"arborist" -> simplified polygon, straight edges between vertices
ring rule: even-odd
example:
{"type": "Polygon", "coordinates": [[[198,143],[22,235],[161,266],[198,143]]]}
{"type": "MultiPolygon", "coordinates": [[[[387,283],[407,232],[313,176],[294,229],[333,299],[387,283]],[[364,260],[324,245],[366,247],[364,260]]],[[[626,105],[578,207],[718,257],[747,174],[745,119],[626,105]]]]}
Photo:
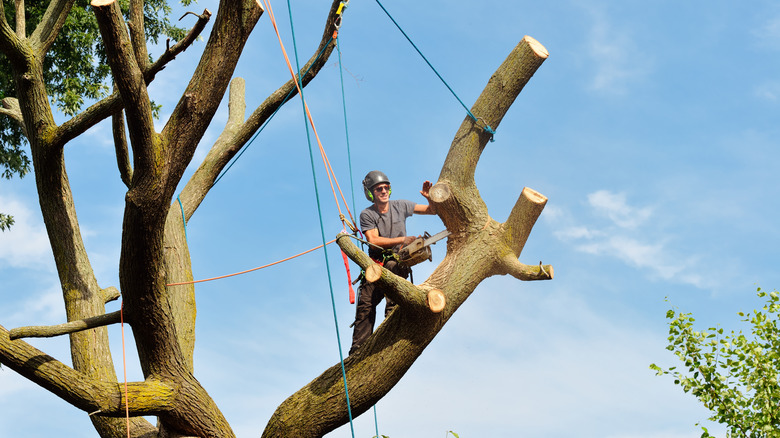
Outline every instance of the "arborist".
{"type": "MultiPolygon", "coordinates": [[[[375,170],[368,173],[362,181],[365,197],[373,204],[360,213],[360,228],[369,243],[369,256],[395,274],[407,279],[411,272],[410,268],[398,263],[397,253],[405,246],[415,241],[416,236],[407,236],[405,219],[415,214],[435,214],[434,207],[430,205],[429,191],[432,186],[430,181],[424,181],[420,194],[428,200],[429,204],[418,204],[408,200],[390,200],[391,186],[389,179],[383,172],[375,170]]],[[[382,298],[386,298],[385,318],[396,305],[385,294],[384,288],[376,283],[369,283],[364,279],[359,286],[352,344],[349,353],[351,354],[372,334],[376,316],[376,308],[382,298]]]]}

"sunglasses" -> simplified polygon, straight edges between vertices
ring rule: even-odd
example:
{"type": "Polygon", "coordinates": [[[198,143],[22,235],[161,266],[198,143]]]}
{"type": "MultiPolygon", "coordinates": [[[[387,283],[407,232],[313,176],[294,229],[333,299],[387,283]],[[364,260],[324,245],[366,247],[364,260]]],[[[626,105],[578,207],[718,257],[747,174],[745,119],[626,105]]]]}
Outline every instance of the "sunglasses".
{"type": "Polygon", "coordinates": [[[384,185],[376,187],[373,190],[376,192],[388,191],[390,190],[390,186],[388,185],[384,185]]]}

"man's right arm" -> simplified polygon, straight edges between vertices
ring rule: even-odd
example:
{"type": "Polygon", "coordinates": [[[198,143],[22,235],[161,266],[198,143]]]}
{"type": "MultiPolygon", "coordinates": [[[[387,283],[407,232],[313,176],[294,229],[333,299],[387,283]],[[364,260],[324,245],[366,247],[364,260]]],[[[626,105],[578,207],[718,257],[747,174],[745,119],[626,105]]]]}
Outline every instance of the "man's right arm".
{"type": "Polygon", "coordinates": [[[366,230],[364,233],[369,243],[386,249],[390,249],[400,244],[400,245],[405,246],[414,241],[415,237],[413,236],[406,236],[394,238],[390,238],[379,236],[378,231],[376,228],[370,230],[366,230]]]}

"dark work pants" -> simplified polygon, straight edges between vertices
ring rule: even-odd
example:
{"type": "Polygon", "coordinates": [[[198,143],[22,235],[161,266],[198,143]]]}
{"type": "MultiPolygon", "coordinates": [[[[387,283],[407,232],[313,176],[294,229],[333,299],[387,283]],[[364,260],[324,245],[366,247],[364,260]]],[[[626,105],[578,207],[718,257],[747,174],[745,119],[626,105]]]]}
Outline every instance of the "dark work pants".
{"type": "MultiPolygon", "coordinates": [[[[376,318],[376,308],[383,298],[386,300],[385,311],[386,318],[396,305],[390,299],[385,296],[384,289],[377,283],[369,283],[364,279],[361,283],[358,292],[358,298],[353,334],[352,345],[349,352],[351,354],[372,334],[376,318]]],[[[400,265],[394,260],[389,260],[385,262],[384,267],[394,273],[404,278],[408,277],[410,270],[400,265]]]]}

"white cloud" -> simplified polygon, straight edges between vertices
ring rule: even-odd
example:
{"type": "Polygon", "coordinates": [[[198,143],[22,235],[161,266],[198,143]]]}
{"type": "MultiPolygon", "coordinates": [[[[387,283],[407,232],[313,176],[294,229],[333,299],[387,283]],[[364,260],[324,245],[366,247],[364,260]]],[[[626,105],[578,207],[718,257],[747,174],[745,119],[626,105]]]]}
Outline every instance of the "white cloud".
{"type": "Polygon", "coordinates": [[[626,92],[629,85],[646,74],[649,70],[647,54],[641,54],[631,34],[630,29],[620,28],[610,21],[605,8],[589,3],[586,7],[586,12],[589,16],[592,24],[586,40],[586,49],[595,70],[590,86],[591,90],[613,94],[622,94],[626,92]]]}
{"type": "Polygon", "coordinates": [[[624,193],[617,193],[606,190],[600,190],[587,195],[587,204],[596,216],[607,218],[610,223],[602,224],[583,224],[581,219],[575,219],[561,208],[545,219],[558,225],[553,235],[560,240],[572,244],[575,250],[596,256],[616,258],[627,265],[644,271],[652,278],[703,288],[712,288],[716,282],[715,277],[697,272],[700,268],[699,257],[694,255],[682,255],[669,246],[673,238],[657,228],[658,224],[651,220],[655,209],[646,206],[638,207],[629,204],[624,193]],[[665,235],[661,240],[658,235],[665,235]]]}
{"type": "Polygon", "coordinates": [[[764,23],[757,27],[753,32],[754,37],[756,38],[761,46],[774,48],[775,49],[780,49],[780,16],[776,16],[767,19],[764,23]]]}
{"type": "Polygon", "coordinates": [[[35,215],[27,205],[13,197],[0,195],[0,212],[14,216],[15,222],[11,229],[0,233],[0,267],[9,266],[16,268],[31,268],[52,271],[54,267],[48,237],[41,219],[35,215]]]}
{"type": "Polygon", "coordinates": [[[626,202],[626,197],[624,193],[615,193],[605,190],[600,190],[588,195],[588,201],[590,205],[599,212],[605,215],[617,225],[622,228],[626,228],[633,229],[645,222],[652,214],[653,210],[649,207],[639,208],[630,207],[626,202]]]}
{"type": "Polygon", "coordinates": [[[780,82],[774,81],[770,81],[757,85],[754,89],[754,95],[759,99],[771,102],[777,102],[780,98],[780,82]]]}

